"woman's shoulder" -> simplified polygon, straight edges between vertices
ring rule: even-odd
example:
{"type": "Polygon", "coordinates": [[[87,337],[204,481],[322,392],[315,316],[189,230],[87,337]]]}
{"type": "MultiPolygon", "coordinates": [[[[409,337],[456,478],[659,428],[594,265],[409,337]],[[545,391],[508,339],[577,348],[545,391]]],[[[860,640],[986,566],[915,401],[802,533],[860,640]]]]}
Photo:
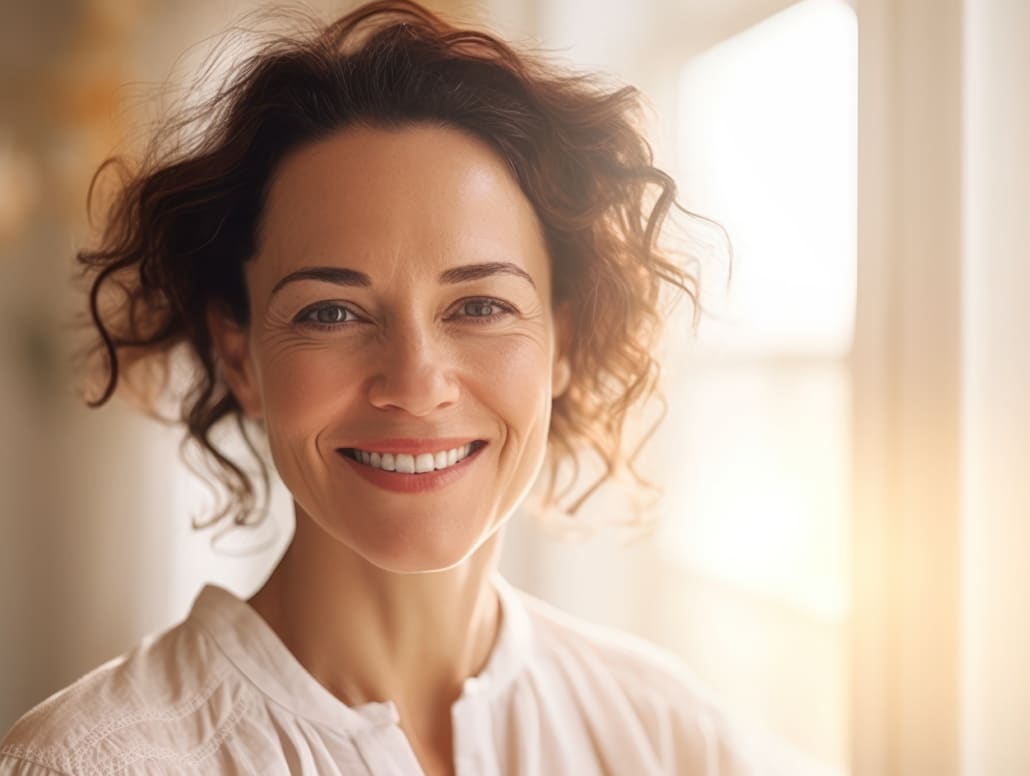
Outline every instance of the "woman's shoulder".
{"type": "Polygon", "coordinates": [[[102,764],[124,763],[126,758],[150,745],[156,726],[161,728],[161,737],[167,739],[189,729],[182,723],[200,708],[212,703],[231,666],[196,624],[187,620],[158,635],[145,638],[128,652],[101,665],[32,708],[20,718],[0,741],[0,775],[27,776],[107,772],[102,764]]]}
{"type": "Polygon", "coordinates": [[[537,598],[522,593],[533,631],[536,670],[548,673],[547,679],[561,684],[580,697],[577,704],[588,713],[619,718],[621,728],[636,725],[665,764],[676,772],[714,772],[730,774],[821,774],[825,771],[782,741],[729,708],[715,696],[710,687],[677,655],[658,645],[627,632],[587,622],[537,598]]]}
{"type": "Polygon", "coordinates": [[[709,690],[684,661],[667,649],[636,635],[614,628],[595,624],[570,614],[550,603],[523,593],[523,599],[532,624],[534,648],[538,658],[548,662],[569,663],[569,667],[584,673],[598,673],[609,683],[628,693],[656,694],[676,703],[688,701],[699,707],[717,707],[709,690]]]}

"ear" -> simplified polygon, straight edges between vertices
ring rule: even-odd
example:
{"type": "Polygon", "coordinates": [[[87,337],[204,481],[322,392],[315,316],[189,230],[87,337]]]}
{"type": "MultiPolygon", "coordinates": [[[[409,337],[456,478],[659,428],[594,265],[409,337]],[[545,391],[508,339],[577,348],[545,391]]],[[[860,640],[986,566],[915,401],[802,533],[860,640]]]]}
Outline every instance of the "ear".
{"type": "Polygon", "coordinates": [[[571,367],[569,355],[571,346],[572,327],[571,318],[571,310],[568,303],[564,302],[554,309],[554,328],[555,334],[554,357],[552,368],[552,399],[560,397],[568,387],[571,380],[571,367]]]}
{"type": "Polygon", "coordinates": [[[233,318],[225,306],[219,303],[210,303],[207,312],[207,323],[215,351],[221,366],[223,376],[246,416],[253,419],[262,417],[262,402],[254,369],[250,354],[250,346],[248,329],[233,318]]]}

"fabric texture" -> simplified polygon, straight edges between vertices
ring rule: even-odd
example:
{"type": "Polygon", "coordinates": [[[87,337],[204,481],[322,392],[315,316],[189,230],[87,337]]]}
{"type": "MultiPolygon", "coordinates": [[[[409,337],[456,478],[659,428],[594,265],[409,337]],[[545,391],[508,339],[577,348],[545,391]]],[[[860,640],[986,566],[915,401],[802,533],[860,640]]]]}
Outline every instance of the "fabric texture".
{"type": "MultiPolygon", "coordinates": [[[[198,595],[186,620],[98,668],[26,713],[0,742],[1,776],[111,776],[115,774],[268,774],[414,776],[423,773],[398,722],[397,708],[390,701],[347,707],[309,674],[250,605],[220,587],[208,585],[198,595]]],[[[582,622],[514,588],[498,575],[493,578],[502,604],[498,637],[482,673],[465,681],[462,694],[452,707],[456,776],[618,775],[675,774],[732,776],[781,772],[716,706],[682,664],[662,650],[633,637],[582,622]]]]}

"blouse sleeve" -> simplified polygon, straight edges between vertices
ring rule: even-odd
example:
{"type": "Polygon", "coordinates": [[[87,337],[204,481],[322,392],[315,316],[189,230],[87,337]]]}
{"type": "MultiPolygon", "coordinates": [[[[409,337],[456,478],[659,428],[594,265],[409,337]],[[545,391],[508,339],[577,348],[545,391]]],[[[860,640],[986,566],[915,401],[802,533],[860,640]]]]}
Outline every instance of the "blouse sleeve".
{"type": "Polygon", "coordinates": [[[0,776],[69,776],[63,772],[51,768],[21,757],[10,755],[0,755],[0,776]]]}

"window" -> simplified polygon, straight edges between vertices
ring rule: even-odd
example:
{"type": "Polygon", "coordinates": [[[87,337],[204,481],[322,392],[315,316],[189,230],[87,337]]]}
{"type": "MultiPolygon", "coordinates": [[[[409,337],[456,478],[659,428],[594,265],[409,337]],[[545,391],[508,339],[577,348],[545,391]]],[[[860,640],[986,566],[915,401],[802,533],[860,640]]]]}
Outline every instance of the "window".
{"type": "Polygon", "coordinates": [[[684,205],[723,224],[734,246],[732,283],[702,273],[702,298],[714,314],[703,319],[697,341],[675,347],[665,367],[670,416],[652,448],[647,471],[662,471],[664,494],[655,589],[677,591],[654,610],[650,633],[676,648],[722,695],[840,773],[847,771],[847,634],[849,590],[850,362],[856,296],[857,108],[857,28],[853,9],[840,0],[805,0],[687,59],[678,75],[675,141],[677,176],[684,205]]]}
{"type": "MultiPolygon", "coordinates": [[[[719,4],[643,3],[631,15],[587,13],[579,0],[548,5],[538,33],[585,67],[605,69],[642,88],[657,110],[658,164],[672,169],[684,206],[724,225],[734,243],[733,273],[729,291],[718,255],[701,263],[704,316],[697,341],[689,340],[691,309],[683,304],[668,327],[663,374],[669,414],[642,454],[640,470],[664,489],[652,538],[626,544],[603,534],[587,544],[557,544],[530,535],[524,522],[515,521],[509,532],[506,571],[514,582],[588,619],[635,631],[679,654],[730,709],[779,735],[816,760],[823,774],[848,772],[851,347],[856,303],[857,27],[853,9],[842,0],[771,4],[737,0],[719,4]]],[[[622,510],[617,493],[588,501],[584,518],[615,519],[622,510]]]]}

